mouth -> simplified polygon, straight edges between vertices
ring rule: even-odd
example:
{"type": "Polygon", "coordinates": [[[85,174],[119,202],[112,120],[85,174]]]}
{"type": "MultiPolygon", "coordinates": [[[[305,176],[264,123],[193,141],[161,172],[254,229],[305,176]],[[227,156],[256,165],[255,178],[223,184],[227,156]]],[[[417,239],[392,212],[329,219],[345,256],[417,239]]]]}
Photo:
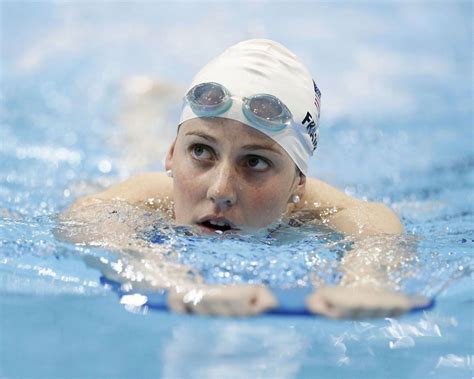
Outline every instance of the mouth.
{"type": "Polygon", "coordinates": [[[208,233],[212,233],[216,232],[218,233],[222,233],[233,230],[239,230],[231,222],[224,218],[216,217],[207,217],[195,223],[205,232],[208,233]]]}

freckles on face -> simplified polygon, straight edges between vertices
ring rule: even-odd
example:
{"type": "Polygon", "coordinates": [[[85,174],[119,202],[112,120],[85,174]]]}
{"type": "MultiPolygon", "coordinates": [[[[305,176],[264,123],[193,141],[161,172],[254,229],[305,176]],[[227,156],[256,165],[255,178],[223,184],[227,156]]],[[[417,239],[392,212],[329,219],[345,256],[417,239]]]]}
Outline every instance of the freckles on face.
{"type": "Polygon", "coordinates": [[[240,122],[223,119],[194,119],[182,124],[173,150],[172,163],[174,186],[175,218],[177,222],[185,224],[195,224],[209,215],[225,219],[240,229],[264,227],[276,221],[286,210],[291,193],[295,186],[295,166],[284,150],[266,135],[240,122]]]}
{"type": "Polygon", "coordinates": [[[179,223],[190,224],[194,214],[197,210],[197,208],[206,197],[205,189],[206,189],[205,185],[200,184],[200,178],[195,175],[194,170],[183,160],[178,164],[174,165],[173,173],[174,179],[174,208],[175,218],[179,223]]]}
{"type": "Polygon", "coordinates": [[[249,226],[258,227],[262,227],[274,222],[286,211],[288,196],[288,189],[292,183],[287,180],[282,180],[281,176],[270,180],[263,185],[259,186],[249,186],[241,197],[244,206],[247,221],[249,226]]]}

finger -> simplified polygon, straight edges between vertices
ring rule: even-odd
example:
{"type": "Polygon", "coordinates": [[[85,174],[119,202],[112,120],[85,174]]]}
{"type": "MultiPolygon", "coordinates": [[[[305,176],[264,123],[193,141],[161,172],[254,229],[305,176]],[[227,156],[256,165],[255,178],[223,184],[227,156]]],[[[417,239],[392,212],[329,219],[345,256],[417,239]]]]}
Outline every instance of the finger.
{"type": "MultiPolygon", "coordinates": [[[[404,313],[407,312],[407,309],[396,307],[386,311],[385,317],[395,317],[399,316],[404,313]]],[[[384,317],[383,315],[379,317],[384,317]]]]}
{"type": "Polygon", "coordinates": [[[186,286],[182,287],[177,286],[170,288],[168,292],[167,303],[168,307],[172,310],[179,313],[198,313],[199,310],[198,305],[200,301],[203,296],[203,289],[195,288],[190,288],[186,286]]]}
{"type": "Polygon", "coordinates": [[[180,313],[189,313],[186,307],[186,303],[183,302],[183,294],[177,292],[175,288],[171,288],[168,293],[167,300],[167,304],[168,308],[175,312],[180,313]]]}
{"type": "Polygon", "coordinates": [[[373,311],[369,309],[359,308],[355,308],[351,310],[346,314],[346,318],[350,318],[353,319],[358,320],[366,318],[370,318],[373,317],[373,311]]]}
{"type": "Polygon", "coordinates": [[[260,286],[256,288],[256,292],[249,298],[249,304],[252,314],[257,314],[268,311],[277,307],[278,303],[274,295],[265,287],[260,286]]]}
{"type": "Polygon", "coordinates": [[[340,318],[345,316],[340,311],[332,301],[318,293],[316,293],[309,296],[305,301],[307,309],[311,312],[315,314],[319,314],[331,318],[340,318]]]}

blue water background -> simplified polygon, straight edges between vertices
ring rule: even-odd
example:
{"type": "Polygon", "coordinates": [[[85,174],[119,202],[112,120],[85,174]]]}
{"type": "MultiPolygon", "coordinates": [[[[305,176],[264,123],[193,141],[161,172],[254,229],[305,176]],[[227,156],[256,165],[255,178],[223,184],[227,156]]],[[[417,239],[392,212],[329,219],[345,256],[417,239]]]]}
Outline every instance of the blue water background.
{"type": "Polygon", "coordinates": [[[473,376],[472,295],[473,212],[474,152],[472,61],[472,2],[278,2],[25,2],[1,1],[0,123],[0,328],[0,376],[12,378],[109,377],[161,377],[310,378],[315,377],[464,378],[473,376]],[[408,234],[419,237],[418,253],[434,279],[427,291],[435,293],[449,277],[455,278],[440,295],[435,310],[396,319],[356,322],[321,319],[264,317],[240,320],[182,316],[160,312],[124,309],[113,292],[99,285],[100,272],[87,268],[80,257],[88,248],[55,241],[51,231],[56,224],[54,216],[79,196],[125,178],[132,173],[162,168],[161,157],[178,118],[179,103],[169,103],[150,138],[156,143],[156,158],[139,167],[127,164],[122,143],[125,128],[116,117],[123,104],[122,80],[133,75],[145,75],[180,91],[202,65],[231,44],[252,37],[272,38],[286,45],[306,62],[322,92],[321,143],[310,167],[310,174],[337,186],[352,195],[386,203],[400,215],[408,234]]]}

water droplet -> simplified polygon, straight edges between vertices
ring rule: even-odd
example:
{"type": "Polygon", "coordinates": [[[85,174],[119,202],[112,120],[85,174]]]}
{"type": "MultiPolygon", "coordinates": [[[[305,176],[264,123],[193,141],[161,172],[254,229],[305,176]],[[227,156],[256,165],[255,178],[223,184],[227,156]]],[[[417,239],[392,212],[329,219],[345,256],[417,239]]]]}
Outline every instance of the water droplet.
{"type": "Polygon", "coordinates": [[[99,162],[98,167],[99,171],[103,173],[108,173],[111,171],[112,167],[112,165],[110,161],[104,159],[99,162]]]}

